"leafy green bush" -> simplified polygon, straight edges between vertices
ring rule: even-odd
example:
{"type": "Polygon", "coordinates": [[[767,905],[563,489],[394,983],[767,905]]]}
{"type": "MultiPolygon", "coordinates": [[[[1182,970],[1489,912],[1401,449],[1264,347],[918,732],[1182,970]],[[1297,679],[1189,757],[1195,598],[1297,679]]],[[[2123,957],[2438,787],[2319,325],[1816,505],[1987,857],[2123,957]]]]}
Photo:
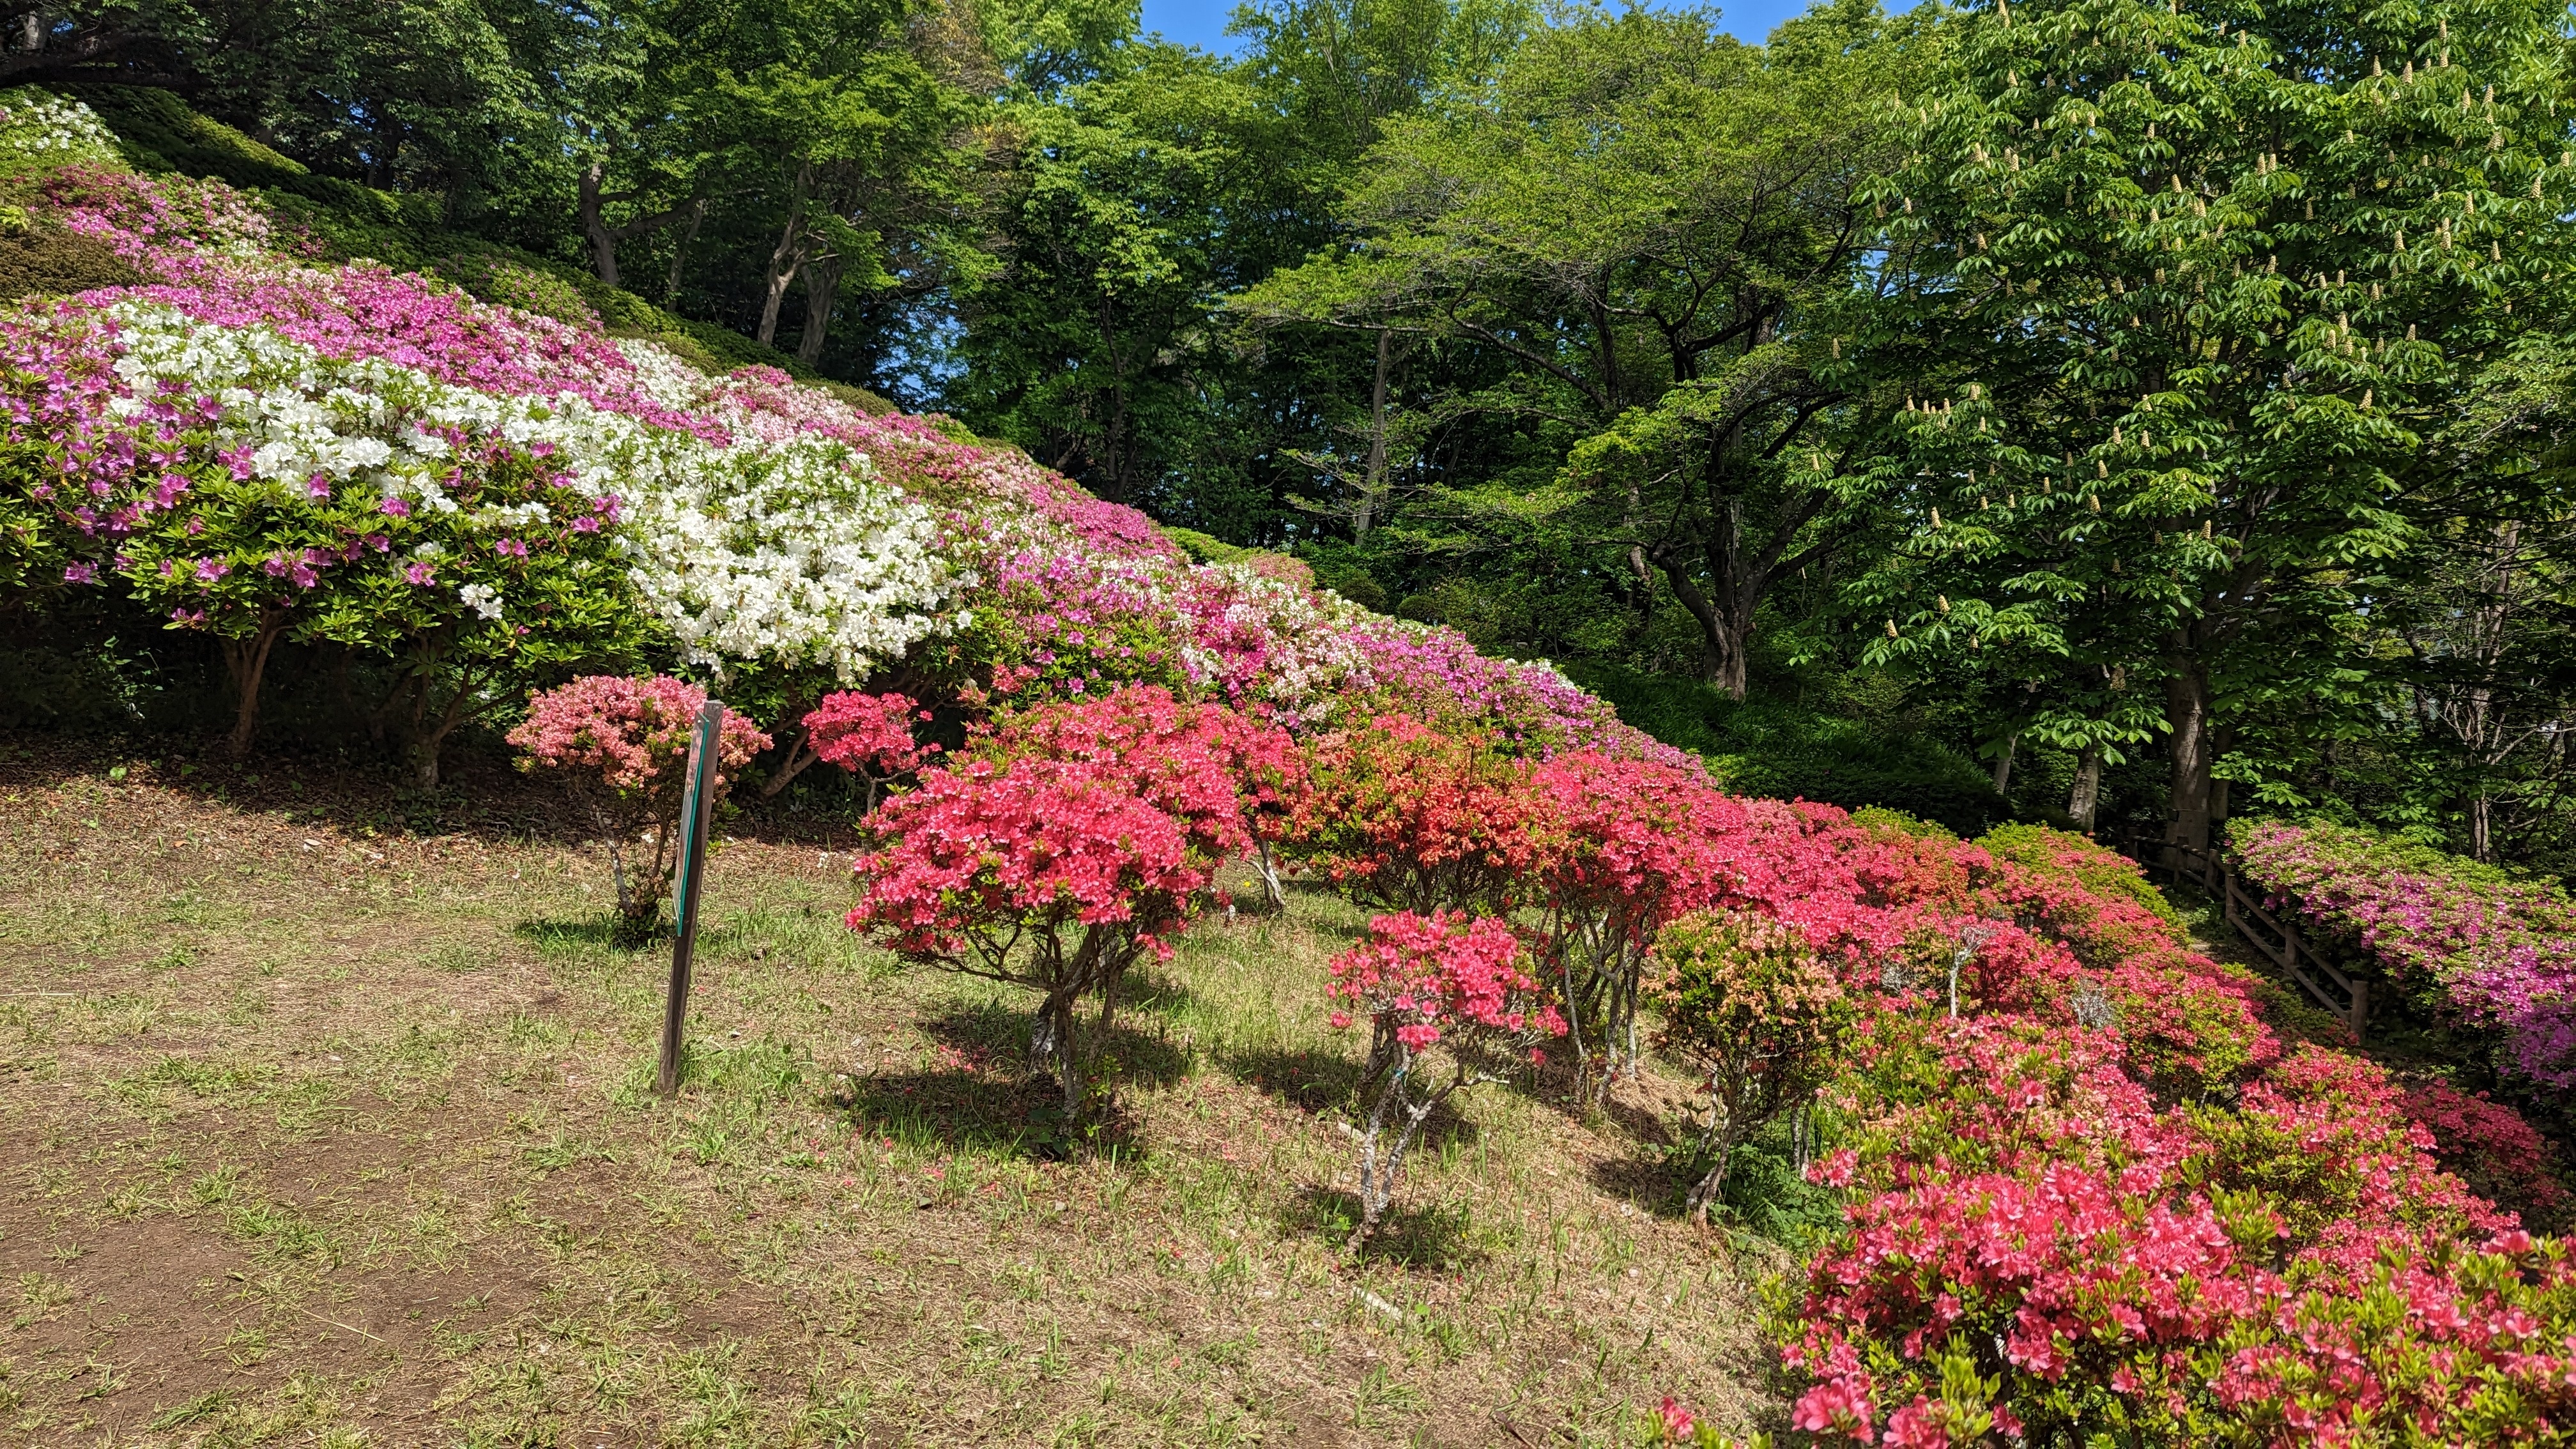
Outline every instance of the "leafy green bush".
{"type": "Polygon", "coordinates": [[[1754,796],[1809,799],[1851,808],[1881,806],[1939,824],[1961,836],[1975,836],[2013,815],[2007,800],[1993,790],[1989,772],[1964,755],[1923,734],[1818,712],[1784,701],[1736,700],[1701,682],[1593,665],[1568,668],[1576,681],[1613,702],[1623,720],[1676,747],[1699,752],[1727,790],[1754,796]]]}

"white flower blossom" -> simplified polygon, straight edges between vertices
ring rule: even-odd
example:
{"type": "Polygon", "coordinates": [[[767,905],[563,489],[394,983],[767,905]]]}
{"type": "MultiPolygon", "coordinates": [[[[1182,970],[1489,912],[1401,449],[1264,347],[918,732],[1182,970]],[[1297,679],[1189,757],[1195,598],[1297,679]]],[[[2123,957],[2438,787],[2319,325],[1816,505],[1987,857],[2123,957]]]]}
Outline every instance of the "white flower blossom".
{"type": "MultiPolygon", "coordinates": [[[[298,497],[311,479],[365,478],[388,499],[443,513],[458,509],[437,480],[454,466],[451,448],[427,430],[446,427],[543,450],[588,495],[618,498],[627,519],[631,581],[645,605],[673,633],[690,662],[717,669],[737,660],[829,665],[844,682],[856,682],[923,639],[960,627],[964,616],[943,611],[954,591],[971,583],[940,560],[937,519],[879,478],[868,458],[843,444],[806,435],[739,435],[729,447],[601,408],[570,392],[547,398],[496,395],[453,385],[378,358],[335,359],[268,329],[202,323],[167,305],[128,296],[108,306],[121,352],[115,368],[136,396],[153,397],[164,379],[227,404],[216,429],[225,448],[249,447],[251,472],[298,497]]],[[[479,509],[478,525],[521,528],[552,521],[543,503],[479,509]]],[[[640,344],[629,355],[666,359],[647,371],[676,397],[706,384],[660,375],[685,365],[640,344]]]]}

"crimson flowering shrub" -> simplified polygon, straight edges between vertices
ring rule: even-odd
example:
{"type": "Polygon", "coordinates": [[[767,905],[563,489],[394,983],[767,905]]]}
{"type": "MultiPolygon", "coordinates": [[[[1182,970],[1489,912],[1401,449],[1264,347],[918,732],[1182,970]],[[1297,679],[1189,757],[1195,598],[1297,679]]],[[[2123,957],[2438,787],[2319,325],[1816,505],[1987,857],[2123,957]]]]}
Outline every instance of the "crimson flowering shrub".
{"type": "MultiPolygon", "coordinates": [[[[942,745],[917,740],[916,729],[935,717],[909,696],[895,691],[873,695],[852,691],[830,693],[801,718],[804,733],[799,743],[799,753],[851,772],[864,782],[866,793],[863,811],[873,810],[882,787],[916,771],[941,752],[942,745]]],[[[782,765],[781,775],[791,777],[803,767],[804,759],[793,756],[782,765]]]]}
{"type": "Polygon", "coordinates": [[[1107,764],[1137,773],[1150,800],[1183,819],[1207,848],[1229,858],[1250,851],[1273,906],[1286,905],[1271,857],[1272,846],[1289,828],[1288,811],[1306,776],[1305,759],[1285,729],[1219,705],[1183,700],[1159,685],[1129,685],[1097,700],[1044,703],[1007,717],[993,734],[989,750],[999,758],[1036,757],[1107,764]]]}
{"type": "Polygon", "coordinates": [[[1636,1016],[1641,962],[1664,924],[1725,895],[1725,870],[1711,834],[1701,822],[1728,819],[1716,791],[1698,771],[1583,750],[1556,755],[1530,769],[1524,790],[1531,799],[1529,877],[1545,910],[1541,941],[1572,1020],[1576,1057],[1604,1090],[1623,1064],[1631,1075],[1640,1069],[1636,1016]]]}
{"type": "Polygon", "coordinates": [[[2233,848],[2242,869],[2296,915],[2378,958],[2400,984],[2430,998],[2458,1021],[2503,1033],[2502,1067],[2538,1087],[2576,1087],[2576,903],[2555,887],[2522,880],[2434,851],[2383,840],[2363,831],[2323,824],[2298,826],[2262,821],[2235,826],[2233,848]]]}
{"type": "Polygon", "coordinates": [[[1528,766],[1495,750],[1490,739],[1475,732],[1443,733],[1405,716],[1385,715],[1360,728],[1332,731],[1308,745],[1304,784],[1294,798],[1285,845],[1292,859],[1319,870],[1359,902],[1420,914],[1452,909],[1503,915],[1525,897],[1537,851],[1529,828],[1541,805],[1528,783],[1528,766]]]}
{"type": "Polygon", "coordinates": [[[1698,1159],[1710,1165],[1687,1199],[1688,1209],[1703,1222],[1724,1185],[1735,1149],[1764,1124],[1803,1104],[1836,1072],[1858,1013],[1834,972],[1798,931],[1762,917],[1702,911],[1665,924],[1653,947],[1650,993],[1663,1010],[1662,1046],[1694,1065],[1711,1100],[1700,1137],[1698,1159]]]}
{"type": "Polygon", "coordinates": [[[1527,966],[1524,943],[1505,921],[1450,912],[1425,917],[1407,912],[1376,916],[1368,938],[1331,962],[1332,1025],[1346,1029],[1362,1019],[1370,1021],[1375,1045],[1362,1092],[1374,1095],[1362,1139],[1358,1177],[1361,1217],[1348,1244],[1355,1252],[1380,1227],[1404,1159],[1437,1109],[1463,1089],[1541,1060],[1540,1043],[1566,1033],[1567,1024],[1527,966]],[[1448,1062],[1445,1074],[1431,1066],[1435,1050],[1448,1062]]]}
{"type": "Polygon", "coordinates": [[[1082,1113],[1101,1046],[1111,1031],[1125,974],[1146,953],[1160,958],[1212,893],[1217,867],[1253,849],[1255,820],[1293,753],[1283,733],[1216,706],[1179,701],[1165,690],[1135,686],[1095,700],[1054,702],[1007,718],[947,769],[923,772],[917,789],[892,796],[869,822],[880,844],[856,862],[862,897],[847,924],[885,938],[899,954],[926,965],[1029,987],[1041,996],[1031,1038],[1032,1059],[1057,1075],[1068,1116],[1082,1113]],[[1076,1009],[1086,997],[1099,1000],[1096,1022],[1084,1029],[1076,1009]]]}
{"type": "Polygon", "coordinates": [[[2558,1176],[2551,1146],[2514,1107],[2490,1100],[2485,1092],[2469,1094],[2438,1080],[2409,1090],[2399,1104],[2406,1117],[2431,1132],[2438,1159],[2479,1194],[2517,1212],[2528,1221],[2564,1223],[2576,1202],[2558,1176]]]}
{"type": "MultiPolygon", "coordinates": [[[[554,775],[591,817],[610,852],[620,913],[630,933],[646,929],[657,916],[676,861],[677,828],[685,794],[687,766],[697,722],[709,696],[701,687],[670,677],[589,676],[532,696],[526,719],[506,736],[522,753],[521,769],[554,775]],[[627,851],[639,842],[651,847],[629,867],[627,851]]],[[[745,718],[728,711],[720,728],[717,767],[711,781],[720,798],[736,773],[771,742],[745,718]]]]}

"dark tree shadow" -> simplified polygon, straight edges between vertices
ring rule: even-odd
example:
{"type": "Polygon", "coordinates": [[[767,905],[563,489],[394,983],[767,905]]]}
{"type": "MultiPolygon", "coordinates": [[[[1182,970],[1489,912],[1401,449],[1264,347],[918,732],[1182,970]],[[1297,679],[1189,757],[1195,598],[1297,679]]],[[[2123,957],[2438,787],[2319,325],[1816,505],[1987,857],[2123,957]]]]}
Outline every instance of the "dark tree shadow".
{"type": "MultiPolygon", "coordinates": [[[[1364,1257],[1416,1270],[1453,1271],[1481,1262],[1489,1255],[1469,1245],[1470,1211],[1463,1202],[1408,1206],[1403,1200],[1399,1183],[1398,1197],[1363,1250],[1364,1257]]],[[[1284,1235],[1309,1238],[1339,1251],[1360,1221],[1360,1205],[1354,1193],[1311,1185],[1289,1198],[1275,1218],[1284,1235]]]]}
{"type": "Polygon", "coordinates": [[[1235,1079],[1278,1100],[1310,1112],[1353,1101],[1364,1065],[1343,1053],[1304,1048],[1295,1051],[1267,1048],[1227,1053],[1215,1059],[1217,1065],[1235,1079]]]}
{"type": "MultiPolygon", "coordinates": [[[[508,751],[489,739],[453,748],[444,756],[440,786],[416,789],[384,752],[368,747],[264,745],[240,761],[228,759],[211,738],[142,732],[83,734],[0,729],[0,785],[53,790],[80,778],[103,778],[113,768],[121,785],[161,787],[218,806],[324,826],[354,837],[463,836],[490,843],[581,846],[592,842],[593,828],[556,782],[524,775],[512,766],[508,751]]],[[[747,790],[724,805],[717,830],[730,838],[840,850],[857,846],[856,814],[790,809],[747,790]]]]}
{"type": "Polygon", "coordinates": [[[996,1001],[959,1006],[918,1024],[946,1059],[946,1071],[842,1074],[830,1102],[866,1131],[899,1132],[910,1139],[1054,1160],[1115,1149],[1125,1157],[1151,1148],[1138,1139],[1139,1121],[1121,1102],[1122,1089],[1168,1086],[1189,1074],[1191,1055],[1159,1026],[1118,1025],[1102,1045],[1096,1080],[1110,1091],[1109,1100],[1081,1122],[1067,1119],[1055,1079],[1032,1070],[1027,1053],[1031,1017],[996,1001]]]}
{"type": "Polygon", "coordinates": [[[521,920],[510,927],[513,936],[539,954],[561,954],[567,952],[612,951],[633,956],[658,947],[666,949],[670,938],[667,930],[645,937],[632,936],[613,911],[579,918],[538,917],[521,920]]]}

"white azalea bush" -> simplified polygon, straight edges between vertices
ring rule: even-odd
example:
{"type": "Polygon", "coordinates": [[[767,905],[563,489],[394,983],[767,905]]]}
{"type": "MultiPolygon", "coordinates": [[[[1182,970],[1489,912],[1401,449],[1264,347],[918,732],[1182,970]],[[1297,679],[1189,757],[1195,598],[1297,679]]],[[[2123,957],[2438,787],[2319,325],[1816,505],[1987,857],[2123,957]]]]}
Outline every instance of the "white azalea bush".
{"type": "Polygon", "coordinates": [[[86,104],[27,86],[0,91],[0,173],[20,173],[31,169],[83,162],[117,165],[120,155],[116,137],[86,104]]]}

